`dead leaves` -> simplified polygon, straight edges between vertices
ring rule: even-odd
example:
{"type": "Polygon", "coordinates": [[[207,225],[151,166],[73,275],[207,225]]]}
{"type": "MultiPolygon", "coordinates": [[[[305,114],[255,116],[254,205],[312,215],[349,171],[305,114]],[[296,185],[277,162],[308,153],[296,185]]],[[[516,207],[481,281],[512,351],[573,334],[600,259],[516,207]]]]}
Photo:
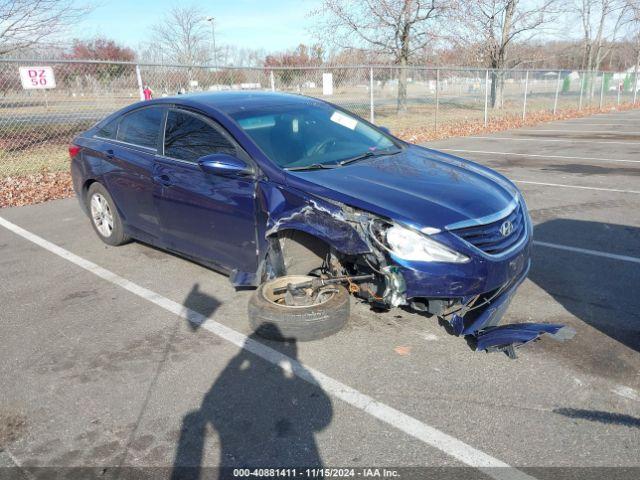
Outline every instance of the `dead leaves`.
{"type": "Polygon", "coordinates": [[[71,175],[67,172],[42,172],[33,174],[17,176],[0,177],[0,208],[9,207],[21,206],[39,203],[51,200],[72,197],[74,193],[72,186],[71,175]]]}

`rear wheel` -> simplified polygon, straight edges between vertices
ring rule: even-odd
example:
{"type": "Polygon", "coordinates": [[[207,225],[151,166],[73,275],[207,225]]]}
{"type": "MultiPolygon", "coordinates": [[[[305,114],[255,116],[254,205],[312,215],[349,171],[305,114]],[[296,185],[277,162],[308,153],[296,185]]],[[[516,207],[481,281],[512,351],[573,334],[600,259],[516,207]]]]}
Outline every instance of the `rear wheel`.
{"type": "Polygon", "coordinates": [[[131,240],[125,233],[120,216],[111,197],[105,187],[101,184],[96,182],[91,185],[87,193],[87,203],[93,228],[101,240],[107,244],[114,246],[121,245],[131,240]]]}
{"type": "Polygon", "coordinates": [[[248,316],[251,325],[259,335],[272,340],[291,340],[306,341],[318,339],[334,334],[343,328],[347,323],[350,312],[350,297],[346,289],[340,285],[333,285],[322,287],[310,295],[309,304],[292,304],[286,297],[286,293],[274,293],[274,289],[285,287],[290,283],[294,284],[312,280],[315,277],[294,275],[275,278],[260,285],[250,300],[248,308],[248,316]]]}

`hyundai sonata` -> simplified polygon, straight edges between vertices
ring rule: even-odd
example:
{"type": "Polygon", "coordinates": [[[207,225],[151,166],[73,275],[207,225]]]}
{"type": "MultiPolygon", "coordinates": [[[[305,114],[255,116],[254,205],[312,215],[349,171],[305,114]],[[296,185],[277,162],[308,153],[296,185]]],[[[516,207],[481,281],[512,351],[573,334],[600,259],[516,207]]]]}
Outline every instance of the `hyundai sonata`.
{"type": "Polygon", "coordinates": [[[513,357],[515,348],[546,334],[560,338],[568,336],[562,325],[533,323],[498,326],[518,286],[523,282],[529,270],[532,225],[523,197],[513,183],[499,173],[473,162],[400,140],[387,131],[332,104],[304,96],[265,92],[229,92],[186,95],[134,104],[116,112],[76,138],[70,148],[74,189],[99,238],[113,246],[135,239],[176,253],[228,274],[233,285],[258,287],[249,304],[249,319],[262,335],[312,340],[338,331],[348,319],[350,292],[379,308],[405,307],[444,320],[456,335],[471,337],[479,350],[504,350],[513,357]]]}

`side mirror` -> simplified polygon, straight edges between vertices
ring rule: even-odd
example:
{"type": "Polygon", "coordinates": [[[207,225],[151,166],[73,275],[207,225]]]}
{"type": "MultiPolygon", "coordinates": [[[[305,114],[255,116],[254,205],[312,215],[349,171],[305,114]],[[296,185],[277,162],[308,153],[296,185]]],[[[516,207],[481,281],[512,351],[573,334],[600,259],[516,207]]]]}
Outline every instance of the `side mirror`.
{"type": "Polygon", "coordinates": [[[201,157],[198,161],[200,168],[207,173],[216,175],[229,177],[250,175],[254,173],[252,168],[244,161],[229,154],[220,153],[218,154],[212,154],[201,157]]]}
{"type": "Polygon", "coordinates": [[[378,129],[385,133],[389,135],[392,135],[390,129],[384,126],[378,126],[378,129]]]}

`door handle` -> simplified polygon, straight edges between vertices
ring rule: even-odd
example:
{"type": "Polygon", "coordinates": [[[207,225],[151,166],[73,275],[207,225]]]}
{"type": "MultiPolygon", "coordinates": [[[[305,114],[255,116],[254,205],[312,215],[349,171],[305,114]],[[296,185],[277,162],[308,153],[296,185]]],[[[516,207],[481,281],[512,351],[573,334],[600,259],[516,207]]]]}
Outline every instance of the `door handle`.
{"type": "Polygon", "coordinates": [[[154,180],[155,180],[164,186],[169,187],[173,185],[173,184],[172,180],[170,176],[165,174],[161,174],[161,175],[154,176],[154,180]]]}
{"type": "Polygon", "coordinates": [[[110,149],[105,152],[105,155],[108,160],[112,160],[114,157],[114,151],[111,149],[110,149]]]}

